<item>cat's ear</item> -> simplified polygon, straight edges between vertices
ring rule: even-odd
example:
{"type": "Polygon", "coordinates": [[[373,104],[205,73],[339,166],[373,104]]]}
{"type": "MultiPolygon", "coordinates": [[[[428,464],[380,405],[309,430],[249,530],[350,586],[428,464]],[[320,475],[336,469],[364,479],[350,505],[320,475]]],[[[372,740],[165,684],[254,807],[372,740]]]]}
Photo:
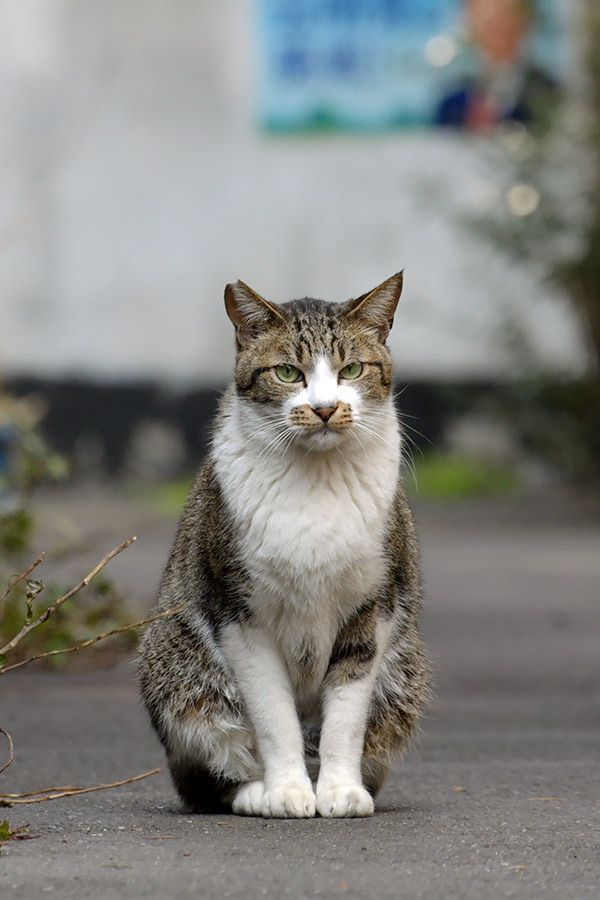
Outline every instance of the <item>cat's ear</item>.
{"type": "Polygon", "coordinates": [[[403,271],[392,276],[370,292],[346,304],[347,314],[350,319],[359,320],[374,329],[381,341],[385,341],[392,327],[395,311],[402,291],[403,281],[403,271]]]}
{"type": "Polygon", "coordinates": [[[236,329],[236,335],[238,342],[242,346],[278,321],[283,322],[283,317],[273,304],[268,302],[243,282],[239,280],[235,283],[226,285],[225,292],[225,304],[227,313],[236,329]]]}

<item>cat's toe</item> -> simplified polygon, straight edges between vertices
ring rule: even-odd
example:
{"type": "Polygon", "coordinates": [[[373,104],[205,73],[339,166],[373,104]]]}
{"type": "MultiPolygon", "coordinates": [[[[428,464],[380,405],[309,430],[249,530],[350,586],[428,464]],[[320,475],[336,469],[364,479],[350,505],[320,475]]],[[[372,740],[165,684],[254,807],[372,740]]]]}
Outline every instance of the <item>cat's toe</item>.
{"type": "Polygon", "coordinates": [[[255,781],[243,785],[237,792],[232,803],[232,812],[239,815],[256,816],[262,816],[263,812],[264,785],[262,781],[255,781]]]}
{"type": "Polygon", "coordinates": [[[265,792],[263,799],[263,816],[278,818],[299,818],[314,817],[316,810],[316,800],[312,788],[301,785],[288,785],[277,787],[265,792]]]}
{"type": "Polygon", "coordinates": [[[374,811],[374,803],[370,794],[361,785],[337,785],[317,791],[316,804],[318,813],[323,817],[363,817],[372,815],[374,811]]]}

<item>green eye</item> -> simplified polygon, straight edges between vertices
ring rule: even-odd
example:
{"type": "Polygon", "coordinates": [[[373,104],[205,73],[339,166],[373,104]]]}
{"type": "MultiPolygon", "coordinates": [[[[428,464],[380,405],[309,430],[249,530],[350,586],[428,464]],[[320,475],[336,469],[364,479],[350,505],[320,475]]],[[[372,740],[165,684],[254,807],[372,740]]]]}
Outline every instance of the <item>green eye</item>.
{"type": "Polygon", "coordinates": [[[350,363],[340,370],[340,376],[345,379],[355,379],[359,377],[362,373],[363,369],[363,364],[359,362],[354,363],[350,363]]]}
{"type": "Polygon", "coordinates": [[[291,383],[300,381],[303,377],[302,373],[297,367],[290,365],[280,365],[276,367],[276,376],[282,381],[286,383],[291,383]]]}

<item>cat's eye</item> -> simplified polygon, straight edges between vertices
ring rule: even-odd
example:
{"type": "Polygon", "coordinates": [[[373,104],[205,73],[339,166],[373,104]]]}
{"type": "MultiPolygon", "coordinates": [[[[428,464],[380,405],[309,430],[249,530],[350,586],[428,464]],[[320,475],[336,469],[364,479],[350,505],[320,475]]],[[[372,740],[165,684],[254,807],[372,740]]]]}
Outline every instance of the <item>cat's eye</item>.
{"type": "Polygon", "coordinates": [[[341,378],[348,379],[355,379],[359,377],[362,373],[363,369],[363,364],[359,362],[355,362],[347,365],[341,369],[339,373],[341,378]]]}
{"type": "Polygon", "coordinates": [[[275,371],[278,378],[285,383],[291,383],[301,381],[303,377],[302,372],[295,366],[285,364],[277,366],[275,371]]]}

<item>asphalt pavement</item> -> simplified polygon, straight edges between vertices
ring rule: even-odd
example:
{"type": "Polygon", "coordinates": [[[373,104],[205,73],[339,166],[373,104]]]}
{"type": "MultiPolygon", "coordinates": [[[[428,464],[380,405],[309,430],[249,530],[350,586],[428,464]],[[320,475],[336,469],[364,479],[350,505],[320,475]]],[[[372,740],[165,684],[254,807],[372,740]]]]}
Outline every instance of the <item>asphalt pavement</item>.
{"type": "MultiPolygon", "coordinates": [[[[416,504],[426,589],[423,627],[436,672],[436,697],[416,746],[398,766],[380,796],[374,818],[358,820],[266,820],[225,815],[191,815],[181,811],[166,772],[120,788],[0,811],[13,828],[28,822],[32,840],[7,842],[0,853],[0,895],[27,900],[47,894],[63,898],[205,898],[315,897],[489,900],[508,898],[562,900],[600,897],[600,521],[568,496],[526,498],[455,505],[416,504]]],[[[0,724],[14,736],[16,761],[0,778],[0,791],[26,791],[57,785],[87,786],[126,778],[160,765],[164,758],[139,702],[132,660],[110,670],[58,673],[32,666],[2,677],[0,724]]],[[[149,607],[174,534],[175,518],[118,490],[91,488],[45,494],[39,501],[40,536],[60,526],[66,536],[83,536],[78,559],[50,563],[79,578],[107,551],[134,532],[139,541],[111,565],[111,575],[141,611],[149,607]]]]}

